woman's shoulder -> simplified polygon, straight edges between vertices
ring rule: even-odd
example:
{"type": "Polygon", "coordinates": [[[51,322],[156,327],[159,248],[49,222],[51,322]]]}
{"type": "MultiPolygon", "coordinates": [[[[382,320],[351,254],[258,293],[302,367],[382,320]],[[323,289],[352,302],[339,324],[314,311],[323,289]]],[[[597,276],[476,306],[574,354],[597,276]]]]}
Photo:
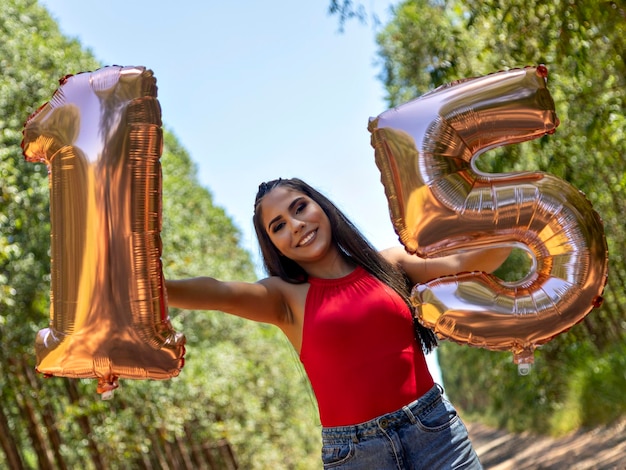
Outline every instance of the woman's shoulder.
{"type": "Polygon", "coordinates": [[[405,273],[413,284],[415,284],[429,280],[427,274],[427,263],[425,259],[415,254],[409,254],[403,246],[396,246],[381,251],[380,253],[386,261],[395,266],[405,273]]]}
{"type": "Polygon", "coordinates": [[[304,319],[304,313],[306,298],[310,284],[308,282],[298,283],[291,283],[284,280],[277,276],[271,276],[257,282],[266,286],[269,291],[279,295],[282,300],[282,313],[279,317],[279,321],[277,325],[281,328],[298,352],[300,350],[302,335],[302,330],[304,319]]]}
{"type": "Polygon", "coordinates": [[[288,291],[301,288],[309,284],[304,280],[300,283],[289,282],[283,279],[279,276],[268,276],[257,281],[257,283],[267,286],[268,288],[277,289],[281,291],[288,291]]]}
{"type": "Polygon", "coordinates": [[[380,254],[386,261],[395,265],[401,265],[413,257],[407,253],[404,247],[399,246],[395,246],[379,251],[380,254]]]}
{"type": "Polygon", "coordinates": [[[282,297],[284,302],[288,306],[290,310],[303,310],[304,305],[309,286],[310,286],[308,282],[297,283],[289,282],[277,276],[270,276],[258,281],[258,283],[263,285],[271,292],[282,297]]]}

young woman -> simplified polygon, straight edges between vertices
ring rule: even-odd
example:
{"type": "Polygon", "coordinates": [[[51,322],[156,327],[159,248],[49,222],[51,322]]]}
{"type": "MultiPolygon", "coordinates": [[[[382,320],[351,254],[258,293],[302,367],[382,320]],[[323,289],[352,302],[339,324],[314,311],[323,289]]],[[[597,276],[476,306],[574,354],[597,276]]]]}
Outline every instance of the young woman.
{"type": "Polygon", "coordinates": [[[170,281],[166,282],[169,305],[186,309],[218,310],[253,320],[277,325],[286,335],[298,353],[312,385],[319,406],[323,441],[322,458],[326,469],[477,469],[481,466],[468,438],[466,428],[429,373],[423,353],[436,347],[436,339],[432,332],[414,321],[409,295],[412,286],[445,275],[474,270],[492,272],[506,258],[507,252],[496,249],[474,253],[427,260],[407,254],[402,246],[377,252],[342,213],[322,194],[299,179],[278,179],[260,185],[255,203],[254,222],[268,277],[255,283],[225,282],[207,277],[170,281]]]}

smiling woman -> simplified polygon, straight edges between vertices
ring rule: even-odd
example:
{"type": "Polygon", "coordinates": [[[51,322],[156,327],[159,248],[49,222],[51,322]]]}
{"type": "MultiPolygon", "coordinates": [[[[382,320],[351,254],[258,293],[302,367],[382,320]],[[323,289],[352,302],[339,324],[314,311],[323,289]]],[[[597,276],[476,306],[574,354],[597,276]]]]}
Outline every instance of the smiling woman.
{"type": "MultiPolygon", "coordinates": [[[[342,260],[337,246],[332,243],[332,236],[329,221],[322,208],[312,199],[292,189],[285,187],[278,187],[264,197],[263,212],[259,206],[256,219],[260,218],[267,235],[282,257],[286,257],[297,263],[309,274],[318,277],[332,277],[335,273],[336,269],[335,265],[342,260]]],[[[347,274],[351,269],[351,265],[339,269],[340,275],[347,274]]]]}
{"type": "Polygon", "coordinates": [[[166,281],[169,305],[181,308],[219,310],[249,319],[276,325],[284,332],[298,354],[310,380],[318,402],[323,431],[323,462],[336,468],[444,468],[465,464],[465,468],[481,468],[464,426],[452,405],[442,396],[441,389],[433,380],[423,355],[437,344],[433,333],[416,322],[409,298],[411,286],[434,277],[472,270],[492,271],[507,257],[508,251],[492,250],[425,260],[409,254],[401,246],[378,252],[328,198],[300,179],[274,179],[260,185],[255,201],[254,223],[268,277],[255,283],[225,282],[206,277],[166,281]]]}

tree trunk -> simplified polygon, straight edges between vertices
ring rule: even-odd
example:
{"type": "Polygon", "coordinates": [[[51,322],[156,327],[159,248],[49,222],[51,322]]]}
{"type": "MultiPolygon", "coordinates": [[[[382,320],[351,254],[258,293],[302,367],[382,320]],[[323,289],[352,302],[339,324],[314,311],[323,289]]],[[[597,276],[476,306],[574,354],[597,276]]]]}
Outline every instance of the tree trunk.
{"type": "Polygon", "coordinates": [[[182,441],[179,437],[175,437],[175,442],[180,458],[184,464],[185,469],[193,470],[195,467],[190,456],[190,448],[191,446],[182,441]]]}
{"type": "MultiPolygon", "coordinates": [[[[106,466],[99,450],[96,442],[93,440],[91,427],[88,416],[83,414],[77,417],[78,424],[84,435],[84,438],[87,439],[89,452],[93,464],[97,470],[105,470],[106,466]]],[[[80,396],[76,383],[73,379],[65,379],[66,388],[72,404],[76,404],[79,400],[80,396]]]]}
{"type": "Polygon", "coordinates": [[[212,454],[212,446],[208,445],[203,445],[202,447],[202,451],[203,455],[211,470],[220,470],[220,465],[219,467],[216,461],[212,454]]]}
{"type": "Polygon", "coordinates": [[[238,464],[233,450],[228,440],[224,439],[218,443],[218,448],[228,470],[238,470],[238,464]]]}
{"type": "MultiPolygon", "coordinates": [[[[60,450],[62,444],[62,440],[55,423],[55,412],[48,403],[44,404],[38,398],[37,403],[40,410],[40,414],[43,420],[52,449],[58,469],[63,470],[67,470],[67,466],[60,450]]],[[[31,388],[37,392],[37,397],[40,397],[42,392],[40,384],[35,375],[34,371],[29,365],[26,359],[23,356],[21,363],[23,373],[31,388]]]]}
{"type": "Polygon", "coordinates": [[[165,452],[166,459],[168,463],[168,466],[172,466],[170,467],[176,469],[178,468],[177,461],[173,453],[172,445],[168,440],[161,436],[161,440],[163,444],[163,448],[165,452]]]}
{"type": "Polygon", "coordinates": [[[191,454],[191,458],[193,462],[193,468],[200,468],[204,467],[205,462],[202,456],[202,452],[200,447],[197,442],[192,433],[190,427],[193,423],[186,423],[184,427],[185,437],[186,435],[187,447],[191,454]]]}
{"type": "Polygon", "coordinates": [[[170,470],[166,456],[163,454],[163,450],[161,446],[161,440],[158,434],[150,434],[150,439],[152,443],[152,450],[158,461],[159,465],[162,470],[170,470]]]}
{"type": "Polygon", "coordinates": [[[0,444],[4,452],[6,458],[6,462],[11,470],[23,470],[24,468],[18,449],[17,445],[10,430],[7,417],[4,412],[2,406],[0,406],[0,444]]]}
{"type": "Polygon", "coordinates": [[[33,407],[27,394],[23,394],[18,390],[16,390],[16,396],[18,404],[24,420],[27,426],[27,430],[34,450],[38,458],[38,468],[41,470],[54,470],[54,460],[49,450],[46,445],[46,442],[40,430],[40,424],[37,419],[37,416],[33,407]]]}

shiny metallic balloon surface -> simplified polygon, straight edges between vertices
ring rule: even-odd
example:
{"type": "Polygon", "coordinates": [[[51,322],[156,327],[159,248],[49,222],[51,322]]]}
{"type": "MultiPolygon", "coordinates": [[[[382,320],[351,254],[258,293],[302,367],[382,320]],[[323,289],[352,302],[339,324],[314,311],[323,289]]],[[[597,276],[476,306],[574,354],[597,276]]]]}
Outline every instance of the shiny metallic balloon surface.
{"type": "Polygon", "coordinates": [[[513,351],[516,363],[532,362],[534,349],[570,328],[601,303],[607,276],[608,256],[602,221],[584,195],[570,184],[550,174],[535,172],[485,174],[475,169],[474,160],[480,153],[495,147],[523,142],[553,133],[559,124],[552,98],[547,88],[547,70],[545,65],[499,72],[481,77],[461,80],[441,87],[399,107],[391,109],[370,120],[369,128],[394,227],[406,250],[424,258],[501,245],[509,245],[524,249],[532,259],[532,270],[522,279],[511,284],[484,273],[456,273],[414,287],[413,298],[420,321],[435,331],[439,337],[489,349],[513,351]]]}
{"type": "Polygon", "coordinates": [[[45,163],[49,170],[51,230],[51,298],[50,325],[36,336],[37,369],[43,374],[79,378],[95,378],[99,380],[98,391],[102,393],[117,388],[119,378],[144,379],[165,379],[178,375],[183,363],[185,337],[173,330],[167,315],[161,260],[161,179],[162,125],[155,78],[150,70],[140,67],[122,67],[112,66],[63,78],[52,99],[30,117],[24,127],[22,146],[26,160],[45,163]]]}

